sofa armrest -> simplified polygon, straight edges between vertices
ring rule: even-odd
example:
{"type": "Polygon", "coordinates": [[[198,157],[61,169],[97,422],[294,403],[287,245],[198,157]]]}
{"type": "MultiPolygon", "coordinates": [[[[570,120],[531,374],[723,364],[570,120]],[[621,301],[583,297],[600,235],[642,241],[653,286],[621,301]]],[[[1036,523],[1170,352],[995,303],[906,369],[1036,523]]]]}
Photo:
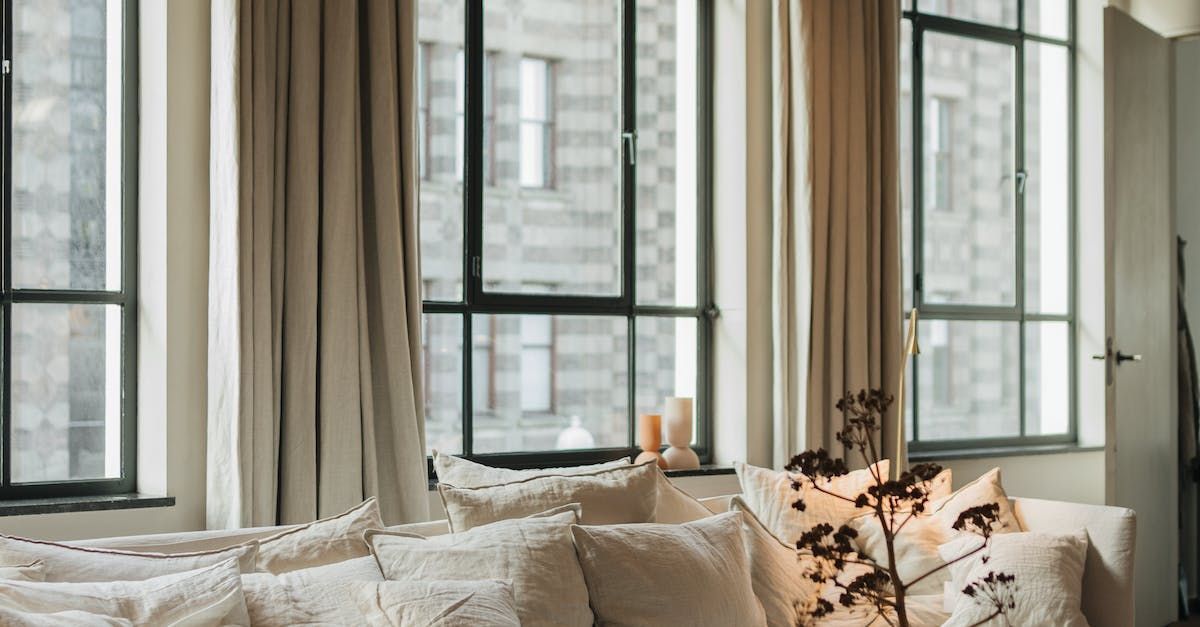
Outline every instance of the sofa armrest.
{"type": "Polygon", "coordinates": [[[1012,501],[1015,513],[1024,530],[1053,533],[1064,533],[1083,528],[1088,532],[1089,544],[1084,573],[1082,607],[1083,612],[1092,627],[1126,627],[1134,624],[1134,601],[1133,574],[1136,522],[1134,511],[1126,508],[1081,504],[1015,497],[1012,501]]]}

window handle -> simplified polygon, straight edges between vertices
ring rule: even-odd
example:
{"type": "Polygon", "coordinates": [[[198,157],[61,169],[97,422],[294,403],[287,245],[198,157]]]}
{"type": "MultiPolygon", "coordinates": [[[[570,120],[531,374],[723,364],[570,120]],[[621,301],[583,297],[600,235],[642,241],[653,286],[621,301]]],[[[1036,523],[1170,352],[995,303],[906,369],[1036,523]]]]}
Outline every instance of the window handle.
{"type": "Polygon", "coordinates": [[[636,143],[637,135],[636,131],[627,131],[621,133],[625,148],[629,165],[636,165],[636,143]]]}
{"type": "Polygon", "coordinates": [[[1025,191],[1027,177],[1027,173],[1023,170],[1021,170],[1016,172],[1017,193],[1020,195],[1023,195],[1025,191]]]}

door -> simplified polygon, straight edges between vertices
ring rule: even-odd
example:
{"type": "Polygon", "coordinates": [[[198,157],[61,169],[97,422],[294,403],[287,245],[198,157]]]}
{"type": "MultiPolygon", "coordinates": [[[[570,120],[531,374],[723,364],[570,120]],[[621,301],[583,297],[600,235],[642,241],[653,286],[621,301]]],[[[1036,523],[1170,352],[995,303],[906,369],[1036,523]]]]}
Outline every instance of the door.
{"type": "Polygon", "coordinates": [[[1162,626],[1176,619],[1178,600],[1176,331],[1174,220],[1170,202],[1170,58],[1168,42],[1120,10],[1105,8],[1104,68],[1105,78],[1105,142],[1106,328],[1109,344],[1106,357],[1106,496],[1109,503],[1134,509],[1138,515],[1135,563],[1136,625],[1152,627],[1162,626]]]}

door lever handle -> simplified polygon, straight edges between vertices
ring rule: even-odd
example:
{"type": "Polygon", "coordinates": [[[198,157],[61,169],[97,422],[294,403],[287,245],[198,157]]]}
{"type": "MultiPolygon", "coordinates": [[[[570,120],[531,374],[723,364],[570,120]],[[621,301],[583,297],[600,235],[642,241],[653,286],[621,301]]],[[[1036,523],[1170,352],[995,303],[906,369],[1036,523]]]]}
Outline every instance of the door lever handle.
{"type": "Polygon", "coordinates": [[[1142,361],[1142,355],[1138,354],[1125,354],[1117,350],[1115,357],[1118,364],[1127,361],[1131,361],[1138,362],[1142,361]]]}

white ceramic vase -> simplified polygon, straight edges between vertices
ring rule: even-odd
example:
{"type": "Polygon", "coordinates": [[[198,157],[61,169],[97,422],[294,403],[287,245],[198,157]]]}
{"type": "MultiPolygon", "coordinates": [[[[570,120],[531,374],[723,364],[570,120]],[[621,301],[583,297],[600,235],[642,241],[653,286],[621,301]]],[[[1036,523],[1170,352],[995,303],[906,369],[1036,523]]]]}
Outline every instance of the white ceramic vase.
{"type": "Polygon", "coordinates": [[[665,402],[664,421],[667,442],[670,446],[663,452],[662,456],[670,469],[695,469],[700,467],[699,456],[689,447],[693,437],[693,399],[685,397],[668,397],[665,402]]]}

